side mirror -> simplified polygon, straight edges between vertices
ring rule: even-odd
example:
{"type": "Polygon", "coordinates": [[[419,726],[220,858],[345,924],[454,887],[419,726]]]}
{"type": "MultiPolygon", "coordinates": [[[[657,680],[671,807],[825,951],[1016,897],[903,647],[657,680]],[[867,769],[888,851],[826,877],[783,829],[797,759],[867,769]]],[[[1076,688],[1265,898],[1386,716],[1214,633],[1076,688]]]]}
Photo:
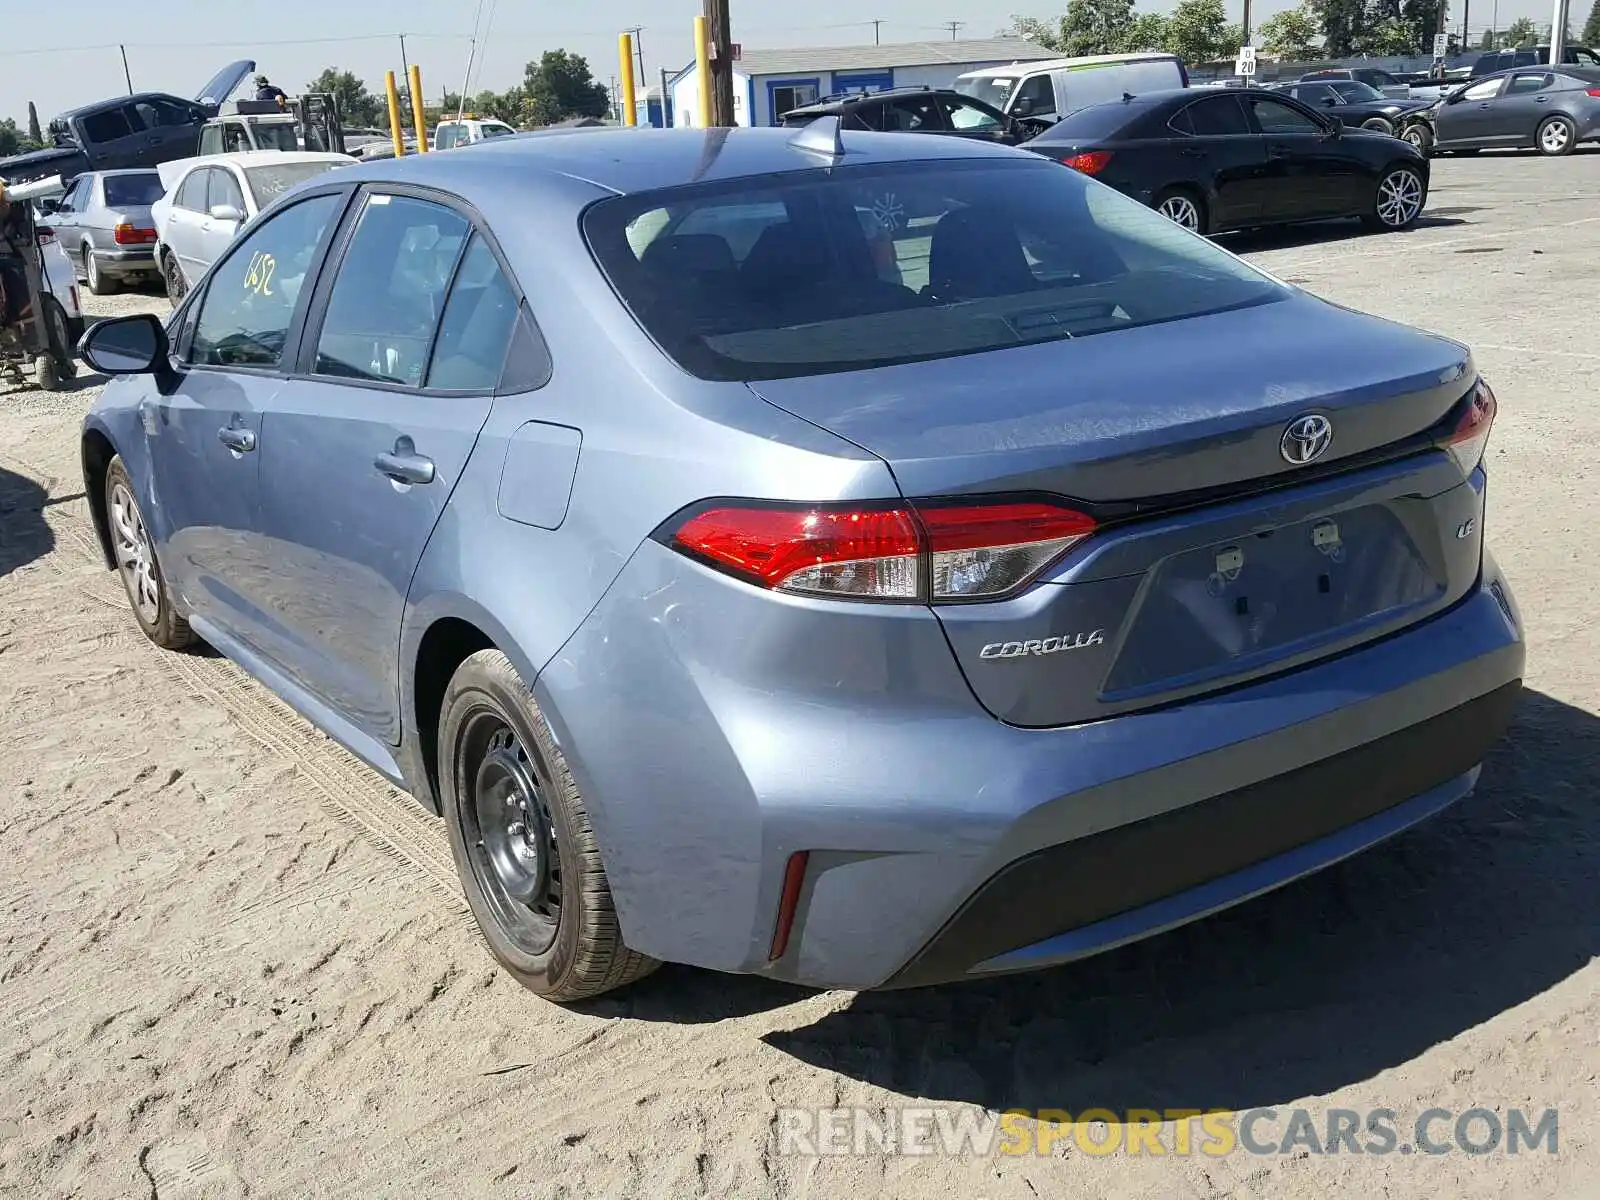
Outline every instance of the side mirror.
{"type": "Polygon", "coordinates": [[[244,220],[245,214],[232,204],[218,204],[210,207],[209,214],[215,220],[225,222],[240,223],[244,220]]]}
{"type": "Polygon", "coordinates": [[[78,354],[96,371],[109,376],[156,374],[168,370],[169,344],[165,327],[153,314],[139,314],[101,321],[90,328],[79,341],[78,354]]]}
{"type": "Polygon", "coordinates": [[[39,210],[45,215],[52,215],[58,213],[60,209],[60,203],[58,199],[52,198],[39,201],[39,210]]]}
{"type": "Polygon", "coordinates": [[[1342,136],[1344,125],[1342,118],[1338,116],[1333,116],[1329,118],[1331,122],[1331,127],[1329,131],[1329,136],[1336,138],[1342,136]]]}
{"type": "Polygon", "coordinates": [[[1013,115],[1020,117],[1027,117],[1033,114],[1035,107],[1034,101],[1030,98],[1021,98],[1016,103],[1013,109],[1013,115]]]}
{"type": "Polygon", "coordinates": [[[1337,103],[1335,99],[1331,97],[1325,97],[1321,102],[1322,106],[1331,108],[1335,107],[1337,103]]]}

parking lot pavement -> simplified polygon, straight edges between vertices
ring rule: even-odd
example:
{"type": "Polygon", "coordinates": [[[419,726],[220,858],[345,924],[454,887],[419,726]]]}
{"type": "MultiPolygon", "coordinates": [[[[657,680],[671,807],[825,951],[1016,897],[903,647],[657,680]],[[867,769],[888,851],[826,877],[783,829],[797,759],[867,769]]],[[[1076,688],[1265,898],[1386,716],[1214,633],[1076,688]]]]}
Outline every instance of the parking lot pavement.
{"type": "MultiPolygon", "coordinates": [[[[63,396],[0,391],[0,1002],[0,1195],[383,1195],[753,1197],[1451,1196],[1584,1195],[1599,1174],[1600,984],[1600,640],[1592,621],[1600,573],[1593,537],[1600,343],[1593,333],[1600,272],[1600,153],[1562,160],[1496,155],[1438,161],[1425,223],[1408,234],[1363,236],[1350,226],[1228,241],[1240,254],[1332,301],[1415,322],[1472,344],[1502,403],[1490,450],[1490,544],[1512,578],[1529,628],[1528,693],[1513,733],[1491,759],[1476,797],[1385,847],[1225,915],[1084,964],[1036,976],[908,993],[813,993],[671,968],[631,992],[567,1011],[537,1002],[496,971],[464,919],[436,826],[220,659],[159,654],[139,638],[112,576],[97,567],[77,470],[76,429],[96,381],[63,396]],[[864,1105],[874,1113],[920,1104],[991,1109],[1275,1109],[1256,1137],[1282,1141],[1293,1109],[1309,1109],[1317,1137],[1268,1154],[1183,1152],[1092,1154],[1071,1135],[1043,1154],[811,1157],[783,1152],[779,1106],[864,1105]],[[1393,1109],[1403,1142],[1426,1109],[1559,1112],[1557,1153],[1319,1154],[1333,1110],[1393,1109]]],[[[91,301],[99,313],[165,306],[153,296],[91,301]]]]}

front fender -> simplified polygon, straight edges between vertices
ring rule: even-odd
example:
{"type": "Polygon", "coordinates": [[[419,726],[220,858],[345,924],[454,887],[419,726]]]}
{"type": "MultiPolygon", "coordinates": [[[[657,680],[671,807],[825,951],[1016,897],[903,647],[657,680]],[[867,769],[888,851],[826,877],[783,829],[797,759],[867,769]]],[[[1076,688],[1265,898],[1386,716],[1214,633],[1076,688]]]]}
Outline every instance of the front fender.
{"type": "MultiPolygon", "coordinates": [[[[101,405],[85,415],[80,436],[80,457],[85,496],[106,566],[115,567],[105,506],[105,472],[112,457],[120,456],[127,471],[142,513],[154,527],[159,508],[154,503],[152,474],[147,443],[138,408],[101,405]]],[[[165,529],[151,527],[152,538],[164,539],[165,529]]]]}

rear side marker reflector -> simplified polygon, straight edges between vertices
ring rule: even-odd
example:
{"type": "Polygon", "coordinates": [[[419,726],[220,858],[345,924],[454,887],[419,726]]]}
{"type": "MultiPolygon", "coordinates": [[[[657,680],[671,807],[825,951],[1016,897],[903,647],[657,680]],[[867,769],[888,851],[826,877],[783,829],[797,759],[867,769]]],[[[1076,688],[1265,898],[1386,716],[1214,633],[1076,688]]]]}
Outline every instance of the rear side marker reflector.
{"type": "Polygon", "coordinates": [[[791,855],[786,866],[777,920],[769,952],[769,961],[775,961],[783,957],[786,952],[808,864],[808,851],[800,851],[791,855]]]}
{"type": "Polygon", "coordinates": [[[671,537],[673,547],[762,587],[804,595],[866,600],[918,602],[992,599],[1026,586],[1065,551],[1094,532],[1097,523],[1084,513],[1047,502],[998,501],[877,507],[774,507],[734,504],[709,508],[687,518],[671,537]]]}

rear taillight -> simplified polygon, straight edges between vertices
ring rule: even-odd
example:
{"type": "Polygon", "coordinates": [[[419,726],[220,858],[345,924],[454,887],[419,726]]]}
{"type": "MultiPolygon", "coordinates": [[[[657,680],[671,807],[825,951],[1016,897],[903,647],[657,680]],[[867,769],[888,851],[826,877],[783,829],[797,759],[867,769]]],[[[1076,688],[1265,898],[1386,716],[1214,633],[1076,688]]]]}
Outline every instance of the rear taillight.
{"type": "Polygon", "coordinates": [[[1587,88],[1586,91],[1587,95],[1593,98],[1600,98],[1600,87],[1587,88]]]}
{"type": "Polygon", "coordinates": [[[52,244],[55,240],[55,236],[52,230],[40,227],[36,229],[36,241],[41,246],[52,244]]]}
{"type": "Polygon", "coordinates": [[[1447,448],[1466,474],[1470,474],[1481,463],[1497,411],[1497,399],[1486,381],[1478,379],[1467,408],[1448,440],[1447,448]]]}
{"type": "Polygon", "coordinates": [[[157,239],[157,234],[154,228],[141,227],[124,223],[116,226],[113,234],[115,242],[119,245],[130,245],[153,244],[157,239]]]}
{"type": "Polygon", "coordinates": [[[711,507],[690,517],[670,536],[673,547],[760,586],[793,593],[850,599],[913,602],[991,599],[1025,586],[1069,548],[1095,531],[1092,517],[1050,502],[993,502],[882,507],[772,507],[740,504],[711,507]]]}
{"type": "Polygon", "coordinates": [[[1078,154],[1062,159],[1063,164],[1087,175],[1094,176],[1100,173],[1108,164],[1112,156],[1109,151],[1092,151],[1078,154]]]}

